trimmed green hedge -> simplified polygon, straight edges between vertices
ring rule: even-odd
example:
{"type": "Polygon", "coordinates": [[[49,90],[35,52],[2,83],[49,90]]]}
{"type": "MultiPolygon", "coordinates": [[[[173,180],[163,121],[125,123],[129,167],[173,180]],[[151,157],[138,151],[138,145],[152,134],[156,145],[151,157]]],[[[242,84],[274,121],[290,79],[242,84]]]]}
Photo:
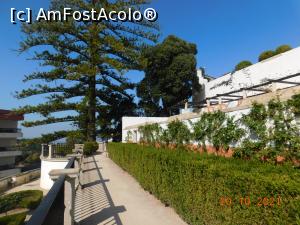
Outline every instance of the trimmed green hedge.
{"type": "Polygon", "coordinates": [[[0,218],[0,225],[20,225],[24,224],[24,221],[26,217],[26,213],[21,213],[12,215],[5,216],[0,218]]]}
{"type": "Polygon", "coordinates": [[[97,151],[99,146],[97,142],[85,142],[84,144],[83,151],[84,155],[88,156],[91,155],[97,151]]]}
{"type": "Polygon", "coordinates": [[[38,190],[27,190],[25,191],[21,191],[2,196],[0,198],[0,213],[2,213],[13,209],[20,208],[24,208],[33,209],[37,207],[41,201],[43,197],[43,192],[38,190]]]}
{"type": "Polygon", "coordinates": [[[152,147],[148,147],[134,144],[109,143],[108,148],[110,158],[121,167],[136,178],[143,188],[153,194],[165,204],[173,207],[182,218],[190,224],[207,224],[211,225],[220,224],[262,225],[271,224],[300,224],[300,171],[284,165],[277,166],[254,161],[247,161],[231,158],[230,159],[211,155],[191,153],[181,150],[156,149],[152,147]],[[246,198],[248,195],[251,201],[248,207],[244,202],[240,205],[240,197],[246,198]],[[263,203],[262,201],[264,197],[269,198],[263,203]],[[233,199],[230,205],[229,198],[233,199]],[[280,206],[277,202],[279,198],[280,206]],[[274,203],[272,197],[274,197],[274,203]]]}

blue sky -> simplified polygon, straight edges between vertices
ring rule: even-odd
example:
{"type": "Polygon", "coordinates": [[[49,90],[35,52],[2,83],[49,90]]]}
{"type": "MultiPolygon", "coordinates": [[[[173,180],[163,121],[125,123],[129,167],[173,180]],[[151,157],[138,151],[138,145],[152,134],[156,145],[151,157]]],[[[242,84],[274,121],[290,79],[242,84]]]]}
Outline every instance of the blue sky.
{"type": "MultiPolygon", "coordinates": [[[[218,76],[232,70],[239,61],[246,60],[257,61],[257,56],[264,50],[273,49],[282,44],[289,44],[293,47],[300,47],[300,0],[253,0],[249,1],[233,0],[153,0],[150,6],[156,9],[159,15],[158,21],[161,29],[161,40],[168,35],[173,34],[190,42],[197,44],[198,49],[197,60],[198,66],[205,67],[209,75],[218,76]]],[[[50,0],[0,0],[0,22],[1,26],[0,45],[1,70],[0,75],[0,108],[9,109],[26,104],[34,104],[42,101],[41,97],[34,97],[23,100],[16,100],[13,96],[14,92],[30,85],[22,82],[23,76],[39,69],[39,64],[25,59],[31,56],[27,53],[20,55],[14,50],[18,49],[19,42],[22,38],[19,25],[10,24],[10,8],[24,9],[28,7],[34,9],[42,7],[47,8],[50,0]]],[[[25,137],[33,137],[45,133],[70,127],[66,123],[46,126],[22,129],[25,137]]],[[[133,81],[141,80],[144,74],[137,72],[132,72],[127,75],[133,81]]],[[[35,115],[25,116],[29,120],[37,118],[35,115]]]]}

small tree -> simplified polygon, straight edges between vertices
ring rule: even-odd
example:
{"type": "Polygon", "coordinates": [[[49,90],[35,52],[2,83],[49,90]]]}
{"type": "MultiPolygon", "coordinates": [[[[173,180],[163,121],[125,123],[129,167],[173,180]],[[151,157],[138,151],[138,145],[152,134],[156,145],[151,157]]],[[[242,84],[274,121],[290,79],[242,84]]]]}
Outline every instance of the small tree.
{"type": "Polygon", "coordinates": [[[275,51],[276,54],[280,54],[290,50],[292,49],[292,47],[288,45],[282,45],[278,47],[277,47],[275,51]]]}
{"type": "Polygon", "coordinates": [[[246,128],[247,134],[244,139],[241,146],[235,153],[235,157],[247,158],[247,159],[255,157],[266,160],[276,162],[278,156],[282,156],[289,160],[300,159],[300,137],[299,128],[295,122],[295,113],[299,110],[300,94],[299,97],[295,96],[287,102],[282,102],[278,99],[271,100],[266,107],[261,104],[254,103],[249,114],[242,117],[242,123],[246,128]]]}
{"type": "Polygon", "coordinates": [[[217,150],[219,150],[221,148],[226,151],[228,151],[230,147],[230,144],[232,144],[235,142],[239,141],[239,140],[242,136],[244,133],[244,131],[241,127],[240,129],[238,124],[234,119],[234,117],[232,117],[226,116],[225,122],[224,122],[223,126],[220,127],[220,129],[215,130],[212,141],[217,150]]]}
{"type": "Polygon", "coordinates": [[[275,52],[271,50],[269,50],[262,52],[259,56],[258,61],[260,62],[264,60],[274,56],[276,53],[275,52]]]}
{"type": "Polygon", "coordinates": [[[147,124],[138,128],[138,130],[141,134],[141,142],[144,142],[148,144],[154,144],[154,143],[159,141],[160,137],[161,129],[159,125],[160,124],[154,123],[152,124],[147,124]]]}
{"type": "Polygon", "coordinates": [[[193,136],[194,138],[205,151],[206,149],[206,143],[207,135],[209,132],[208,114],[209,113],[204,113],[200,118],[198,121],[193,124],[193,129],[194,131],[193,136]]]}
{"type": "Polygon", "coordinates": [[[131,130],[127,131],[126,139],[125,137],[126,142],[131,142],[132,140],[132,131],[131,130]]]}
{"type": "Polygon", "coordinates": [[[233,117],[227,116],[224,112],[220,111],[215,112],[202,114],[199,120],[193,125],[194,131],[194,139],[199,142],[200,145],[202,145],[203,149],[206,150],[206,141],[210,142],[215,147],[217,151],[221,148],[227,151],[229,148],[231,143],[235,142],[239,140],[243,133],[243,129],[239,128],[237,123],[233,117]]]}
{"type": "Polygon", "coordinates": [[[252,106],[251,110],[248,115],[243,115],[241,122],[245,129],[245,135],[240,148],[237,148],[233,156],[240,158],[249,159],[258,154],[259,151],[266,148],[268,140],[267,127],[266,122],[267,124],[268,115],[266,107],[262,104],[259,104],[255,102],[252,106]]]}
{"type": "Polygon", "coordinates": [[[177,120],[173,121],[168,124],[168,131],[167,129],[168,134],[167,134],[170,139],[170,143],[174,144],[177,146],[181,146],[185,143],[186,145],[191,139],[191,133],[188,127],[184,122],[177,120]]]}
{"type": "Polygon", "coordinates": [[[235,66],[235,71],[237,71],[245,68],[252,65],[252,62],[245,60],[240,62],[235,66]]]}

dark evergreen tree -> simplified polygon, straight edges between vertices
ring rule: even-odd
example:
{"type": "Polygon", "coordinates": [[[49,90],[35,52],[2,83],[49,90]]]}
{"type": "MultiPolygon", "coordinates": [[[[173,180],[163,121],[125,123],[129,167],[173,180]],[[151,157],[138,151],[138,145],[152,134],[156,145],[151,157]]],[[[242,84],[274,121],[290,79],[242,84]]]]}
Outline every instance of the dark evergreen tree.
{"type": "Polygon", "coordinates": [[[195,54],[197,54],[196,45],[187,42],[174,36],[168,36],[162,43],[152,47],[147,48],[144,53],[146,60],[145,73],[145,77],[138,85],[137,90],[137,94],[140,99],[139,106],[144,109],[144,111],[147,116],[169,116],[175,113],[178,113],[178,104],[188,100],[192,95],[192,88],[198,84],[196,72],[196,63],[195,54]]]}
{"type": "MultiPolygon", "coordinates": [[[[42,116],[43,120],[25,122],[24,126],[28,127],[63,122],[70,122],[77,126],[86,139],[91,141],[95,140],[97,134],[107,137],[113,133],[115,138],[120,138],[120,118],[124,115],[132,115],[135,109],[134,96],[127,92],[134,87],[123,74],[128,71],[142,69],[142,62],[141,51],[148,45],[156,41],[158,34],[157,24],[144,20],[139,22],[87,21],[77,22],[70,17],[67,21],[38,21],[21,26],[26,39],[20,43],[20,52],[31,51],[33,55],[32,59],[40,62],[46,69],[42,71],[35,72],[25,77],[24,82],[34,81],[34,87],[17,92],[16,96],[21,99],[37,95],[45,95],[45,102],[35,105],[26,105],[18,110],[24,114],[37,113],[42,116]],[[55,112],[75,111],[64,117],[57,117],[55,112]]],[[[64,7],[80,11],[95,9],[98,13],[102,7],[108,12],[112,10],[118,11],[127,9],[140,10],[147,4],[147,0],[117,0],[113,1],[103,0],[53,0],[49,10],[58,10],[62,12],[64,7]]],[[[52,136],[47,134],[47,140],[61,138],[67,136],[69,132],[65,131],[59,131],[52,136]]]]}

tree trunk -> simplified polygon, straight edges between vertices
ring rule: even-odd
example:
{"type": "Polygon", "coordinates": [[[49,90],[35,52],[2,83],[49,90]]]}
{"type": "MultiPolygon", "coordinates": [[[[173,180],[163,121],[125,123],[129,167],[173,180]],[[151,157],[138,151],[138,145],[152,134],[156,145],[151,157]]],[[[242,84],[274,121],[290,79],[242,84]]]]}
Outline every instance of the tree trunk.
{"type": "Polygon", "coordinates": [[[88,116],[87,135],[87,140],[90,141],[96,141],[96,78],[95,76],[91,76],[90,78],[89,76],[89,87],[87,95],[88,97],[88,116]]]}

